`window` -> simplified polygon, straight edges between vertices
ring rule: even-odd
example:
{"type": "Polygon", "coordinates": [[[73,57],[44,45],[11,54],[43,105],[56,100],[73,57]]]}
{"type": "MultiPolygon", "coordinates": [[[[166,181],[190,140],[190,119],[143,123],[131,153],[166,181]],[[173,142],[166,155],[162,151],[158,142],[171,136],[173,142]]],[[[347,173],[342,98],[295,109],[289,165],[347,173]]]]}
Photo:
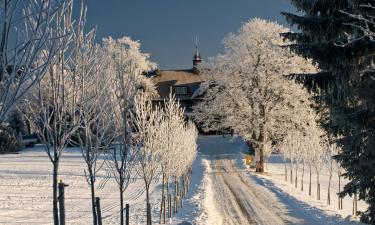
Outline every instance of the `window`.
{"type": "Polygon", "coordinates": [[[186,95],[187,93],[187,87],[175,87],[175,91],[176,95],[186,95]]]}

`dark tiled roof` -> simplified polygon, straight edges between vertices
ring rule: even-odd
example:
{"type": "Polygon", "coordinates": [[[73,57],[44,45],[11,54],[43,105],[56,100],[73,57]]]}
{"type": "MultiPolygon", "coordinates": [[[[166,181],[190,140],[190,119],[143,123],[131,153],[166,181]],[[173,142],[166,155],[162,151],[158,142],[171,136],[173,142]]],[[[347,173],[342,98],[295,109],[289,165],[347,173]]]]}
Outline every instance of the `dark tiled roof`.
{"type": "Polygon", "coordinates": [[[204,81],[204,76],[198,73],[194,73],[193,70],[166,70],[162,71],[158,71],[152,79],[156,86],[156,88],[159,94],[159,99],[162,100],[168,98],[171,89],[174,91],[174,87],[178,86],[187,87],[187,95],[176,95],[176,98],[180,100],[186,100],[191,98],[194,92],[198,89],[200,84],[204,81]]]}

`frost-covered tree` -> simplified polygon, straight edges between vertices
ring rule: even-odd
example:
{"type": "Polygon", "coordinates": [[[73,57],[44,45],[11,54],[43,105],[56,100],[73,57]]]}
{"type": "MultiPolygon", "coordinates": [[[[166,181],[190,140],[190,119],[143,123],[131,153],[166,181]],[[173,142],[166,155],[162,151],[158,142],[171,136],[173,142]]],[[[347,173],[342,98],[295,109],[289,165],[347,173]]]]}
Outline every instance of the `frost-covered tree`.
{"type": "Polygon", "coordinates": [[[331,143],[333,144],[328,144],[327,147],[326,152],[325,150],[323,157],[324,155],[325,164],[327,165],[325,165],[328,171],[329,177],[328,187],[327,194],[327,204],[330,205],[331,201],[331,182],[335,165],[335,161],[334,156],[337,156],[340,152],[340,147],[335,143],[331,143]]]}
{"type": "Polygon", "coordinates": [[[161,140],[161,149],[163,153],[160,161],[162,177],[162,197],[160,213],[160,223],[166,223],[166,204],[165,189],[166,187],[168,197],[170,193],[169,183],[174,171],[177,160],[181,152],[177,150],[181,147],[181,144],[179,136],[183,134],[184,124],[185,124],[184,117],[184,111],[183,109],[171,93],[168,99],[169,100],[165,100],[162,108],[163,118],[160,131],[163,138],[161,140]]]}
{"type": "Polygon", "coordinates": [[[194,123],[190,121],[186,123],[183,109],[179,103],[171,93],[169,99],[165,100],[161,108],[162,118],[158,132],[160,132],[160,138],[159,142],[161,154],[160,155],[160,166],[162,178],[162,198],[160,210],[160,223],[166,223],[166,204],[165,187],[167,192],[169,213],[168,216],[171,220],[171,208],[172,202],[170,190],[170,183],[174,183],[174,211],[176,211],[178,206],[181,206],[183,198],[188,188],[189,180],[189,174],[191,170],[191,166],[197,153],[197,145],[196,141],[198,133],[194,123]]]}
{"type": "Polygon", "coordinates": [[[192,165],[196,157],[198,148],[197,144],[198,132],[198,131],[195,125],[192,121],[189,121],[186,125],[182,135],[182,151],[180,155],[181,161],[184,162],[180,164],[182,173],[181,176],[182,183],[181,198],[184,197],[188,188],[189,182],[190,173],[192,172],[192,165]]]}
{"type": "MultiPolygon", "coordinates": [[[[292,172],[293,164],[295,164],[296,171],[295,178],[295,185],[297,188],[298,165],[302,163],[301,189],[303,192],[303,184],[305,169],[306,164],[309,168],[309,195],[311,195],[312,189],[312,174],[315,169],[317,176],[317,196],[319,199],[320,193],[320,180],[319,176],[324,164],[326,144],[326,135],[317,122],[319,117],[316,113],[312,112],[311,114],[306,114],[304,118],[306,122],[304,130],[296,130],[286,131],[286,135],[283,139],[277,146],[280,150],[280,153],[283,155],[284,159],[289,160],[291,165],[290,181],[292,184],[292,172]]],[[[285,181],[287,181],[287,168],[285,163],[285,181]]]]}
{"type": "Polygon", "coordinates": [[[151,185],[159,175],[160,163],[162,151],[161,139],[165,139],[160,131],[163,118],[162,112],[159,107],[153,107],[151,98],[142,92],[136,98],[134,115],[135,137],[136,147],[138,151],[137,158],[137,162],[138,172],[144,181],[146,192],[147,225],[151,225],[150,189],[151,185]]]}
{"type": "Polygon", "coordinates": [[[118,185],[120,197],[120,224],[124,224],[124,193],[130,182],[135,163],[137,152],[132,139],[132,134],[134,130],[132,118],[132,113],[134,110],[134,103],[136,94],[142,89],[148,95],[153,95],[155,90],[151,82],[146,77],[142,76],[143,72],[153,70],[156,65],[149,60],[149,54],[141,52],[139,41],[134,41],[129,37],[125,37],[118,39],[113,39],[110,37],[103,40],[104,49],[108,60],[107,71],[110,78],[110,83],[111,99],[113,102],[116,129],[117,133],[115,141],[118,143],[115,148],[112,149],[108,155],[108,165],[114,176],[118,185]]]}
{"type": "MultiPolygon", "coordinates": [[[[79,77],[78,70],[75,69],[80,62],[75,48],[76,44],[79,39],[74,37],[80,33],[83,29],[85,17],[82,10],[79,18],[75,23],[72,17],[72,5],[70,4],[68,8],[56,15],[58,19],[53,25],[57,36],[61,36],[62,38],[47,42],[46,47],[54,48],[56,40],[59,48],[56,53],[56,57],[46,69],[44,76],[32,90],[25,100],[24,104],[26,105],[24,113],[43,144],[46,152],[52,164],[53,211],[54,225],[59,225],[58,204],[58,195],[57,191],[59,168],[60,159],[71,138],[72,134],[76,133],[80,125],[79,107],[81,99],[78,93],[78,89],[79,77]]],[[[43,51],[39,56],[38,62],[45,62],[50,56],[47,51],[43,51]]]]}
{"type": "MultiPolygon", "coordinates": [[[[79,97],[79,103],[77,110],[80,120],[80,126],[75,134],[75,140],[79,146],[86,166],[85,172],[86,180],[90,187],[91,195],[91,201],[93,220],[94,225],[98,224],[96,211],[95,189],[96,175],[99,170],[103,166],[104,162],[97,160],[108,150],[116,132],[116,130],[113,107],[109,90],[109,78],[105,72],[106,61],[104,59],[104,53],[98,44],[95,43],[95,30],[86,33],[81,29],[73,35],[74,43],[72,62],[75,65],[74,70],[77,75],[76,84],[77,99],[79,97]]],[[[81,27],[84,28],[84,20],[81,27]]],[[[82,13],[87,14],[84,10],[82,13]]]]}
{"type": "Polygon", "coordinates": [[[322,168],[323,170],[324,162],[324,152],[327,147],[327,144],[325,143],[324,134],[322,131],[317,128],[314,129],[316,130],[311,132],[315,135],[311,136],[310,135],[311,149],[311,153],[310,151],[312,163],[316,173],[317,185],[317,199],[320,200],[321,192],[320,175],[322,168]]]}
{"type": "Polygon", "coordinates": [[[22,98],[30,89],[33,86],[40,81],[43,76],[63,44],[61,40],[66,34],[59,31],[56,25],[57,21],[62,22],[62,18],[66,17],[73,0],[37,0],[33,1],[11,0],[3,0],[0,3],[0,70],[0,125],[4,122],[8,113],[12,110],[16,102],[22,98]]]}
{"type": "Polygon", "coordinates": [[[284,131],[304,127],[304,116],[310,109],[308,104],[310,95],[298,85],[286,79],[283,75],[301,72],[313,71],[317,69],[308,61],[291,53],[288,49],[281,47],[287,44],[279,35],[289,30],[276,23],[255,18],[243,24],[237,34],[230,34],[224,39],[225,49],[224,54],[219,55],[202,69],[208,80],[202,84],[201,89],[205,93],[203,101],[194,107],[195,121],[204,124],[204,129],[226,129],[231,128],[236,132],[252,143],[256,150],[261,167],[259,171],[263,171],[264,153],[264,147],[269,143],[277,142],[285,135],[284,131]]]}

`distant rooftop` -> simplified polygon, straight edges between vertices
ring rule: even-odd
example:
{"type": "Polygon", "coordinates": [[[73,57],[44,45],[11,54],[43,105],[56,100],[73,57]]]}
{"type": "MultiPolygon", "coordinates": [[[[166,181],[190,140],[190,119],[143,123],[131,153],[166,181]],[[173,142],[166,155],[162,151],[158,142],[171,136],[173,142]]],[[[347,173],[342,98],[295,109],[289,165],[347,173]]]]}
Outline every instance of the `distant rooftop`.
{"type": "Polygon", "coordinates": [[[192,69],[188,69],[186,70],[160,70],[156,72],[152,79],[154,82],[158,91],[160,100],[168,98],[170,91],[174,91],[173,88],[178,86],[183,87],[187,87],[188,89],[186,95],[180,96],[176,95],[176,98],[182,100],[190,99],[195,91],[199,88],[200,83],[204,82],[204,78],[203,74],[197,73],[192,69]]]}

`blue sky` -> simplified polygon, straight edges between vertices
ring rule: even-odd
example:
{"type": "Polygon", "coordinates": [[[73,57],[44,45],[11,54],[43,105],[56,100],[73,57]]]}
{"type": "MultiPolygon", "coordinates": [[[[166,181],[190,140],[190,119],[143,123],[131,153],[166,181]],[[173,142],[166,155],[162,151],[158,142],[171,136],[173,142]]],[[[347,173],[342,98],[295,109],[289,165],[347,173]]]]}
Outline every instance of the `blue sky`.
{"type": "Polygon", "coordinates": [[[253,17],[258,17],[271,20],[275,20],[283,24],[286,24],[284,20],[280,15],[280,11],[293,11],[289,0],[84,0],[88,8],[87,24],[88,28],[97,26],[98,42],[104,37],[111,36],[115,38],[121,37],[126,35],[130,36],[134,39],[141,41],[143,51],[151,54],[151,59],[157,63],[161,69],[180,69],[191,68],[195,44],[195,36],[198,36],[199,44],[201,53],[204,59],[213,56],[222,51],[222,39],[230,32],[234,32],[240,27],[242,22],[246,22],[253,17]]]}

